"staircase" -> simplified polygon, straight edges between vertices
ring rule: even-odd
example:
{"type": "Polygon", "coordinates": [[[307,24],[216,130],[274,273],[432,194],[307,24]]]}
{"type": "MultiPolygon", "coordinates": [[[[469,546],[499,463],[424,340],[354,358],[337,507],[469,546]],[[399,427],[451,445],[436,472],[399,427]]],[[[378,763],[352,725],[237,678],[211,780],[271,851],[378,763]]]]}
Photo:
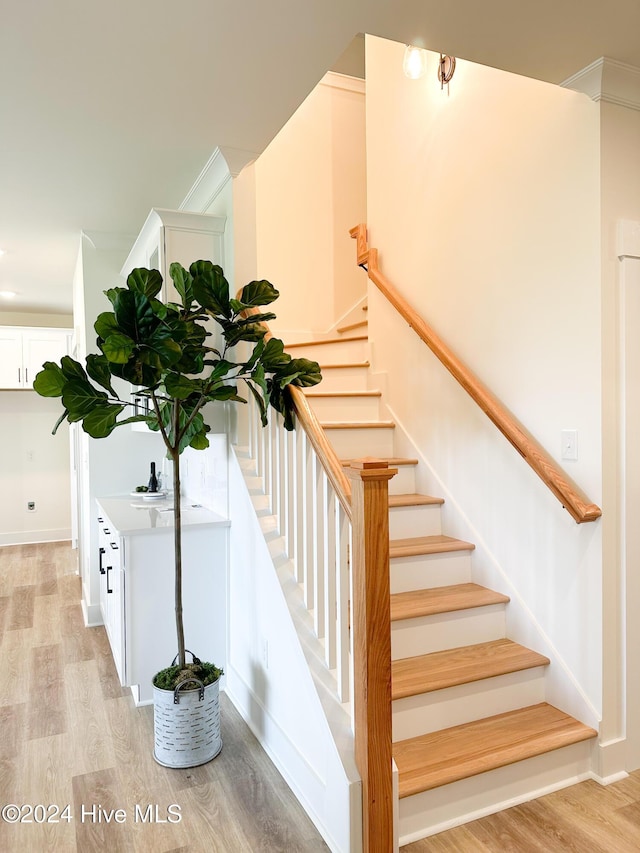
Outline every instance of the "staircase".
{"type": "Polygon", "coordinates": [[[471,582],[474,545],[445,535],[441,528],[441,498],[415,493],[417,459],[398,458],[394,451],[394,423],[381,415],[381,392],[370,387],[366,320],[339,329],[333,338],[285,347],[292,355],[313,358],[322,365],[323,383],[305,394],[342,462],[367,456],[385,459],[399,472],[389,483],[390,562],[391,584],[393,751],[399,778],[399,842],[403,844],[578,780],[588,769],[590,742],[597,732],[544,701],[547,658],[506,638],[505,608],[509,607],[509,597],[471,582]]]}

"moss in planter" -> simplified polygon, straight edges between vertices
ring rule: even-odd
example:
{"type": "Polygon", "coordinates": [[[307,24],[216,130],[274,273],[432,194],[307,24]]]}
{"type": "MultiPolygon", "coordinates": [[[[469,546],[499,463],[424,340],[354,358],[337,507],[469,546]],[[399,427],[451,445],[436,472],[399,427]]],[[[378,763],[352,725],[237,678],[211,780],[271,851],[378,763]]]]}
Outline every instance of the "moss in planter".
{"type": "Polygon", "coordinates": [[[194,663],[187,663],[184,668],[179,665],[173,665],[158,672],[153,679],[153,685],[159,689],[168,690],[174,690],[179,683],[188,679],[196,678],[206,686],[217,681],[223,673],[223,670],[211,663],[206,662],[202,662],[196,659],[194,663]]]}

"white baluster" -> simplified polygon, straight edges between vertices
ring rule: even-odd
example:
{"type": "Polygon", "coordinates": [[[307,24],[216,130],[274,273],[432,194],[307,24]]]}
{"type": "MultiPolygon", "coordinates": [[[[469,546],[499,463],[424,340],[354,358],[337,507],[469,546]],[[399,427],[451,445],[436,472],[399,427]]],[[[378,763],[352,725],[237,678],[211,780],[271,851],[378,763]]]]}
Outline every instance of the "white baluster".
{"type": "Polygon", "coordinates": [[[343,508],[338,501],[336,510],[337,522],[336,552],[337,596],[337,614],[336,619],[337,625],[336,650],[337,684],[338,696],[341,702],[347,702],[352,694],[350,690],[350,594],[350,567],[349,562],[350,548],[351,524],[343,508]]]}
{"type": "Polygon", "coordinates": [[[327,569],[326,565],[327,545],[325,536],[326,524],[326,487],[327,479],[318,457],[314,455],[314,462],[316,482],[316,496],[314,509],[315,527],[315,590],[314,595],[315,603],[314,620],[316,633],[319,639],[325,639],[325,615],[326,607],[325,592],[327,569]]]}
{"type": "Polygon", "coordinates": [[[325,660],[329,669],[334,669],[336,665],[337,604],[336,599],[336,499],[334,491],[329,482],[326,474],[323,469],[324,512],[324,529],[325,605],[325,660]]]}

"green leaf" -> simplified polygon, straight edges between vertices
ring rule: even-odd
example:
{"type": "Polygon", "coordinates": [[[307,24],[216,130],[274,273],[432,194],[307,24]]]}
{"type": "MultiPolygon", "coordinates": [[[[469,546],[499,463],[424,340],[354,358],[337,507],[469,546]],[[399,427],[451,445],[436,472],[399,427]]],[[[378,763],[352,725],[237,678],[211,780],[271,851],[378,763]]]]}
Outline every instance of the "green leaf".
{"type": "Polygon", "coordinates": [[[82,423],[84,431],[94,438],[103,438],[109,435],[117,424],[116,423],[117,416],[123,411],[124,405],[111,404],[109,405],[96,408],[84,417],[82,423]]]}
{"type": "Polygon", "coordinates": [[[205,433],[197,433],[193,437],[189,443],[189,446],[194,449],[203,450],[208,448],[210,444],[209,440],[205,433]]]}
{"type": "Polygon", "coordinates": [[[172,397],[183,400],[185,400],[193,394],[202,394],[202,381],[189,379],[188,377],[173,372],[166,375],[164,383],[167,394],[172,397]]]}
{"type": "Polygon", "coordinates": [[[256,324],[243,325],[230,321],[221,321],[223,332],[223,336],[229,347],[234,347],[239,341],[259,341],[266,335],[266,328],[256,324]]]}
{"type": "Polygon", "coordinates": [[[126,364],[129,360],[136,347],[135,341],[127,335],[120,333],[110,334],[102,343],[101,348],[105,357],[109,362],[121,364],[126,364]]]}
{"type": "Polygon", "coordinates": [[[193,287],[194,297],[205,310],[213,314],[230,319],[232,315],[229,297],[229,285],[220,266],[214,265],[211,261],[199,260],[190,265],[189,270],[193,279],[193,287]]]}
{"type": "Polygon", "coordinates": [[[266,371],[272,371],[291,361],[291,357],[288,353],[284,352],[284,343],[280,339],[271,337],[267,342],[260,360],[266,371]]]}
{"type": "Polygon", "coordinates": [[[234,400],[240,402],[245,402],[245,400],[237,394],[237,390],[235,386],[221,385],[220,386],[210,389],[205,397],[209,401],[219,401],[234,400]]]}
{"type": "Polygon", "coordinates": [[[150,335],[160,322],[156,316],[149,300],[143,293],[125,290],[120,292],[114,302],[114,313],[120,332],[129,337],[137,343],[145,343],[150,335]]]}
{"type": "Polygon", "coordinates": [[[275,379],[282,389],[290,383],[300,387],[308,387],[318,384],[322,378],[320,368],[317,362],[302,358],[292,360],[285,364],[279,365],[273,373],[275,379]]]}
{"type": "Polygon", "coordinates": [[[170,274],[177,292],[180,294],[185,310],[189,311],[193,302],[194,297],[193,284],[193,276],[180,264],[175,262],[170,265],[170,274]]]}
{"type": "Polygon", "coordinates": [[[107,403],[108,397],[106,393],[98,391],[89,382],[78,379],[72,379],[67,382],[62,397],[63,404],[69,412],[69,418],[70,422],[77,421],[82,419],[96,408],[103,406],[107,403]]]}
{"type": "Polygon", "coordinates": [[[249,389],[257,403],[259,408],[262,426],[265,427],[268,422],[267,414],[268,398],[266,402],[255,386],[249,382],[247,382],[249,389]]]}
{"type": "Polygon", "coordinates": [[[253,314],[249,317],[240,319],[236,321],[239,325],[244,325],[252,323],[262,323],[267,322],[276,318],[275,314],[271,312],[265,313],[259,313],[253,314]]]}
{"type": "Polygon", "coordinates": [[[86,381],[87,379],[87,374],[81,364],[69,356],[62,356],[61,363],[62,371],[67,379],[80,379],[86,381]]]}
{"type": "Polygon", "coordinates": [[[111,384],[111,372],[109,368],[109,362],[105,355],[89,354],[86,359],[87,369],[88,376],[108,391],[114,397],[118,397],[111,384]]]}
{"type": "Polygon", "coordinates": [[[111,335],[120,331],[115,316],[112,312],[104,312],[99,315],[94,324],[94,329],[100,338],[105,339],[111,335]]]}
{"type": "Polygon", "coordinates": [[[240,301],[244,307],[254,307],[268,305],[277,299],[280,294],[271,283],[265,280],[251,282],[244,287],[240,296],[240,301]]]}
{"type": "Polygon", "coordinates": [[[163,281],[162,276],[157,269],[136,268],[131,272],[127,278],[127,285],[130,290],[144,295],[149,299],[155,297],[161,290],[163,281]]]}
{"type": "Polygon", "coordinates": [[[43,397],[60,397],[68,380],[65,376],[60,366],[53,362],[48,362],[43,363],[43,369],[37,373],[33,383],[34,390],[43,397]]]}

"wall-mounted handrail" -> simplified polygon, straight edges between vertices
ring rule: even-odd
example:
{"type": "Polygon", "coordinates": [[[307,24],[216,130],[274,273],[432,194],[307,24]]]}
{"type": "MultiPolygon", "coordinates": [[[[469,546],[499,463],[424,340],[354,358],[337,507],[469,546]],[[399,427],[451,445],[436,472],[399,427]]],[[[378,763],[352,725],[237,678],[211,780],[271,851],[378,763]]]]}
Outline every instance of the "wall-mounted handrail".
{"type": "MultiPolygon", "coordinates": [[[[305,431],[348,518],[351,519],[351,486],[349,480],[344,472],[343,467],[301,388],[289,384],[288,388],[294,403],[295,413],[305,431]]],[[[260,313],[259,309],[251,308],[243,312],[247,316],[260,313]]],[[[265,341],[273,336],[267,324],[261,323],[267,330],[265,341]]]]}
{"type": "Polygon", "coordinates": [[[458,358],[380,271],[378,264],[378,249],[368,247],[366,225],[361,224],[350,230],[351,236],[357,240],[357,263],[365,268],[371,280],[452,375],[479,406],[553,493],[577,523],[593,522],[602,515],[601,510],[566,473],[518,420],[462,361],[458,358]]]}

